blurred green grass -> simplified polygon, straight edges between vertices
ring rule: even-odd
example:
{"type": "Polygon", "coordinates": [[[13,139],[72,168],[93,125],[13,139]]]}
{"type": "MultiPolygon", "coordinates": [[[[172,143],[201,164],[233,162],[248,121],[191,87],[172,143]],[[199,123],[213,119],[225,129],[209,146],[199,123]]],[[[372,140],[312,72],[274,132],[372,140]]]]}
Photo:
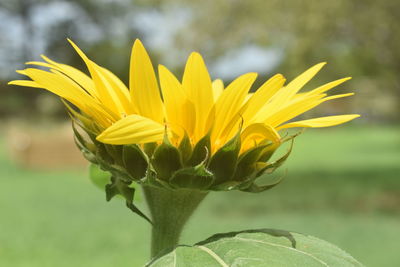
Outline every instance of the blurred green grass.
{"type": "MultiPolygon", "coordinates": [[[[332,129],[310,130],[297,138],[292,155],[278,175],[288,170],[284,182],[270,191],[258,194],[236,192],[220,193],[211,193],[191,220],[184,233],[182,242],[190,244],[206,238],[214,233],[255,228],[279,228],[313,235],[338,245],[368,266],[400,266],[399,244],[400,234],[400,129],[396,127],[354,127],[342,126],[332,129]]],[[[52,172],[30,171],[19,168],[7,159],[2,138],[1,140],[0,168],[0,266],[97,266],[141,266],[149,257],[149,225],[142,219],[130,213],[118,199],[106,204],[104,193],[91,185],[85,172],[52,172]]],[[[146,209],[142,201],[139,206],[146,209]]]]}

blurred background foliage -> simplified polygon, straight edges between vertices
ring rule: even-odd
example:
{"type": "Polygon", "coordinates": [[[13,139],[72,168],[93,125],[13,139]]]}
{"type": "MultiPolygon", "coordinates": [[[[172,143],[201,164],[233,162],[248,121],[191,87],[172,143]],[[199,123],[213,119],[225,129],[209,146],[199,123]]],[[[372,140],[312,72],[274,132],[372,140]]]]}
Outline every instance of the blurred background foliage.
{"type": "Polygon", "coordinates": [[[330,129],[311,130],[297,138],[293,153],[288,163],[277,175],[287,174],[283,184],[263,194],[225,193],[211,194],[190,224],[182,242],[192,243],[205,238],[217,231],[221,232],[264,227],[286,229],[317,236],[342,247],[368,266],[400,266],[398,251],[400,231],[400,126],[400,21],[398,17],[400,0],[281,1],[277,0],[164,0],[77,0],[73,1],[41,0],[1,0],[0,5],[0,209],[0,266],[139,266],[147,260],[149,226],[140,218],[131,214],[117,200],[107,204],[102,193],[87,180],[87,165],[74,145],[64,109],[58,98],[43,90],[7,86],[7,82],[20,77],[14,70],[24,68],[25,61],[40,60],[40,53],[53,59],[86,70],[82,62],[67,42],[66,37],[73,39],[91,59],[113,71],[127,83],[128,79],[130,49],[135,38],[141,38],[151,55],[154,64],[164,64],[180,76],[187,57],[192,50],[202,52],[213,78],[223,78],[226,84],[236,76],[253,70],[260,74],[257,84],[276,73],[283,73],[289,80],[314,64],[325,60],[329,63],[305,89],[346,76],[354,77],[335,91],[356,92],[354,97],[325,104],[305,116],[358,113],[363,116],[352,123],[330,129]]]}
{"type": "Polygon", "coordinates": [[[326,60],[329,64],[312,85],[350,75],[355,78],[340,88],[355,91],[358,95],[352,100],[337,101],[338,109],[326,108],[325,113],[340,110],[362,112],[365,120],[382,122],[399,121],[400,107],[400,48],[400,22],[397,18],[400,2],[395,0],[344,0],[328,1],[262,0],[192,1],[170,0],[166,1],[148,0],[127,1],[95,0],[58,1],[40,0],[3,0],[0,5],[0,18],[3,23],[0,27],[0,73],[1,87],[0,112],[1,116],[20,114],[25,116],[27,109],[32,116],[41,113],[41,92],[37,90],[23,90],[5,86],[6,82],[17,77],[13,70],[23,67],[22,62],[39,59],[39,54],[44,54],[55,60],[84,68],[81,61],[66,41],[67,36],[77,42],[92,59],[110,69],[127,81],[130,49],[134,38],[140,38],[149,50],[155,63],[162,63],[173,69],[177,74],[181,73],[185,59],[191,51],[196,50],[203,54],[214,78],[223,77],[227,82],[243,72],[258,71],[263,78],[279,72],[290,79],[316,63],[326,60]]]}

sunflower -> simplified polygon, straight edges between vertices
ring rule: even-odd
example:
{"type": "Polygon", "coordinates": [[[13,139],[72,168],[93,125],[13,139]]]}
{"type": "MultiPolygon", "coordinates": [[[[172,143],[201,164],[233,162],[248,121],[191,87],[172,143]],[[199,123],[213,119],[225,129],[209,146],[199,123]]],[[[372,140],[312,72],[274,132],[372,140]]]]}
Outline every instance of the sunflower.
{"type": "Polygon", "coordinates": [[[287,84],[283,75],[277,74],[265,82],[253,93],[248,93],[257,77],[257,73],[248,73],[240,76],[225,87],[220,78],[212,81],[206,66],[200,54],[196,52],[190,53],[181,82],[163,65],[158,65],[158,79],[146,50],[139,40],[134,41],[130,62],[129,88],[112,72],[90,60],[73,42],[68,40],[86,64],[90,76],[68,65],[62,64],[43,56],[44,62],[27,62],[27,64],[49,69],[26,68],[17,72],[32,79],[11,81],[11,84],[45,89],[61,97],[73,119],[75,135],[78,145],[87,158],[112,174],[110,197],[122,191],[116,184],[120,181],[128,185],[133,181],[168,188],[189,188],[203,190],[230,190],[235,189],[254,192],[270,189],[271,184],[263,187],[255,185],[255,180],[279,166],[287,158],[288,153],[273,163],[269,161],[272,154],[281,144],[293,137],[283,135],[287,128],[328,127],[344,123],[360,116],[355,114],[322,117],[304,120],[295,120],[298,116],[327,101],[354,95],[350,93],[327,96],[326,92],[351,78],[345,78],[327,83],[315,89],[304,92],[299,92],[320,70],[326,63],[320,63],[310,68],[287,84]],[[78,126],[86,132],[86,137],[77,130],[78,126]]]}

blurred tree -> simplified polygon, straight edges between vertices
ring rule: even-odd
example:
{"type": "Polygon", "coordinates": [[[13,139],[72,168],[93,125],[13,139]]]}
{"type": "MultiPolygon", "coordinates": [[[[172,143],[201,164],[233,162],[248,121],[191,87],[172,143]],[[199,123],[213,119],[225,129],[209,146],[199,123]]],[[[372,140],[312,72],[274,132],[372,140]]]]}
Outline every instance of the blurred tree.
{"type": "MultiPolygon", "coordinates": [[[[0,17],[4,23],[0,29],[0,47],[2,51],[0,66],[0,72],[1,92],[5,96],[0,99],[0,114],[28,114],[35,115],[36,108],[38,96],[44,93],[36,90],[26,89],[15,90],[15,88],[4,85],[8,81],[19,76],[13,70],[23,68],[24,61],[39,60],[39,55],[44,54],[57,61],[76,66],[84,70],[86,69],[78,55],[73,50],[65,38],[71,38],[94,60],[100,64],[105,65],[126,81],[128,76],[130,49],[134,39],[142,36],[132,19],[139,10],[131,1],[84,0],[66,1],[36,0],[2,0],[0,4],[0,17]],[[7,29],[23,29],[19,31],[11,31],[7,29]]],[[[61,110],[54,110],[60,115],[65,113],[61,110]]]]}
{"type": "MultiPolygon", "coordinates": [[[[400,66],[400,22],[397,17],[400,1],[396,0],[338,0],[332,1],[306,0],[245,0],[199,0],[137,0],[133,1],[87,0],[61,1],[39,0],[2,0],[0,4],[0,19],[5,22],[0,27],[0,57],[0,80],[11,80],[10,72],[16,68],[18,63],[37,58],[38,54],[45,53],[56,60],[84,68],[81,61],[65,41],[66,36],[72,38],[97,62],[111,69],[127,82],[130,47],[134,38],[142,38],[158,63],[158,58],[179,73],[189,52],[195,50],[200,51],[206,58],[207,63],[211,66],[234,51],[253,45],[267,49],[274,48],[280,55],[278,63],[271,72],[282,72],[290,79],[306,68],[320,61],[329,61],[329,65],[318,77],[324,82],[352,74],[354,80],[342,86],[347,90],[355,88],[358,96],[348,103],[354,103],[353,110],[364,113],[368,118],[383,119],[400,119],[400,79],[398,73],[400,66]],[[10,29],[17,29],[19,24],[23,30],[18,32],[10,29]]],[[[13,101],[0,100],[0,113],[10,109],[9,103],[17,103],[17,93],[12,92],[13,101]]],[[[29,95],[25,100],[31,102],[33,91],[19,90],[20,94],[29,95]]],[[[272,73],[260,73],[267,76],[272,73]]]]}
{"type": "Polygon", "coordinates": [[[400,69],[400,21],[397,14],[400,9],[400,0],[355,0],[351,1],[345,0],[326,1],[312,0],[305,1],[289,0],[252,0],[242,1],[238,0],[218,1],[207,0],[201,1],[172,0],[162,4],[166,6],[173,2],[190,9],[191,19],[175,40],[176,46],[184,49],[189,47],[195,50],[202,50],[212,60],[234,49],[242,47],[250,43],[265,47],[278,47],[284,50],[282,62],[277,69],[291,78],[304,69],[320,61],[327,61],[331,64],[320,76],[322,80],[333,79],[346,75],[352,75],[355,79],[347,85],[357,89],[358,99],[362,102],[355,108],[377,119],[390,118],[399,118],[400,110],[400,79],[398,73],[400,69]]]}

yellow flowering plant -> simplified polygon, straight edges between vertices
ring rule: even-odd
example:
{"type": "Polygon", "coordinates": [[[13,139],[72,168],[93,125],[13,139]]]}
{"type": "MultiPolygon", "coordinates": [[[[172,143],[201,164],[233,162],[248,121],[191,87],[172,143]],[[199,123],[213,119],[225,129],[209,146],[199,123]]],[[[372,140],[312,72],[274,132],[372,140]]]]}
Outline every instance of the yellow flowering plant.
{"type": "Polygon", "coordinates": [[[280,183],[280,178],[263,185],[256,183],[258,179],[265,177],[282,164],[289,155],[291,149],[276,161],[271,161],[271,156],[285,142],[294,139],[296,135],[286,135],[288,128],[327,127],[344,123],[360,116],[355,114],[322,117],[304,120],[295,119],[300,115],[327,101],[349,96],[353,93],[327,95],[328,91],[351,78],[345,78],[330,82],[306,92],[299,92],[320,70],[326,63],[316,64],[287,84],[283,75],[278,74],[267,80],[253,93],[249,92],[257,76],[255,72],[239,76],[225,87],[221,79],[212,80],[200,54],[194,51],[187,60],[181,82],[163,65],[158,65],[158,79],[146,50],[139,40],[134,41],[130,62],[129,88],[110,71],[90,60],[73,42],[69,40],[86,65],[89,75],[71,66],[59,63],[43,56],[44,62],[27,62],[28,65],[47,68],[46,70],[31,67],[18,71],[32,80],[14,80],[11,84],[45,89],[61,97],[72,119],[75,138],[78,147],[89,161],[110,173],[110,179],[105,189],[107,200],[118,194],[124,197],[129,208],[153,223],[152,256],[156,256],[162,251],[177,244],[184,225],[194,210],[209,191],[239,190],[249,192],[262,192],[280,183]],[[134,188],[133,183],[142,186],[151,214],[150,219],[133,204],[134,188]]]}

